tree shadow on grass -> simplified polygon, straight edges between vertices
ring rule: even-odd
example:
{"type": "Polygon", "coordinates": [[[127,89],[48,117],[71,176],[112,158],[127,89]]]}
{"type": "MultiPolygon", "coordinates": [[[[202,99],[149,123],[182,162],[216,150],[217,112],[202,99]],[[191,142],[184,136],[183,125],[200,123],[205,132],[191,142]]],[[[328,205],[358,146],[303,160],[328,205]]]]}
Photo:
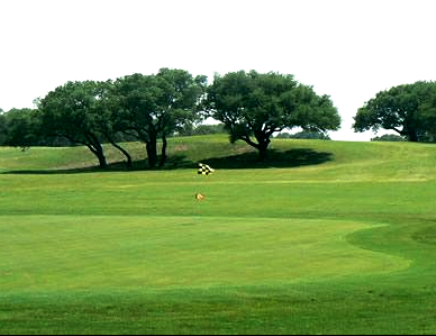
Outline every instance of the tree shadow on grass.
{"type": "Polygon", "coordinates": [[[251,152],[235,155],[219,158],[214,158],[204,159],[203,162],[215,169],[223,169],[266,168],[287,168],[304,166],[309,165],[316,165],[324,163],[332,159],[332,153],[322,152],[317,152],[311,149],[297,148],[299,149],[292,149],[287,151],[269,150],[267,159],[264,161],[259,160],[259,156],[258,152],[251,152]]]}
{"type": "MultiPolygon", "coordinates": [[[[280,151],[272,149],[268,151],[268,158],[264,161],[260,161],[258,151],[253,151],[239,154],[216,158],[216,157],[202,159],[200,162],[207,164],[215,169],[242,169],[265,168],[288,168],[321,164],[332,160],[332,153],[322,152],[317,152],[311,149],[298,148],[285,151],[280,151]]],[[[187,168],[197,168],[199,163],[188,159],[185,155],[180,154],[169,156],[164,167],[148,168],[146,160],[133,161],[132,167],[127,168],[125,162],[121,162],[110,163],[106,169],[103,169],[98,166],[93,166],[59,169],[33,170],[16,170],[3,172],[3,174],[73,174],[103,172],[120,172],[143,171],[160,171],[187,168]]]]}
{"type": "Polygon", "coordinates": [[[108,164],[106,168],[102,168],[97,165],[69,168],[38,169],[16,170],[5,171],[0,174],[20,174],[24,175],[29,174],[41,175],[60,174],[76,174],[89,173],[122,172],[145,171],[158,171],[175,169],[180,168],[192,167],[196,166],[196,163],[186,159],[186,156],[182,155],[174,155],[167,158],[167,163],[162,167],[150,168],[146,159],[142,160],[133,161],[131,167],[127,167],[126,162],[124,161],[113,162],[108,164]]]}

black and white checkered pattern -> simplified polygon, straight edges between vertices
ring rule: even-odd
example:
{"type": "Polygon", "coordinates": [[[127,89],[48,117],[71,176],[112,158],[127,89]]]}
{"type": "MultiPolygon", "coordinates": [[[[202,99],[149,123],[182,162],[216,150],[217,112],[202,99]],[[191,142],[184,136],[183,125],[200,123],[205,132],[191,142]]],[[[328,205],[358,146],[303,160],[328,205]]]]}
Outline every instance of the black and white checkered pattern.
{"type": "Polygon", "coordinates": [[[209,166],[205,164],[201,163],[199,163],[198,175],[199,174],[208,175],[212,173],[214,170],[209,166]]]}

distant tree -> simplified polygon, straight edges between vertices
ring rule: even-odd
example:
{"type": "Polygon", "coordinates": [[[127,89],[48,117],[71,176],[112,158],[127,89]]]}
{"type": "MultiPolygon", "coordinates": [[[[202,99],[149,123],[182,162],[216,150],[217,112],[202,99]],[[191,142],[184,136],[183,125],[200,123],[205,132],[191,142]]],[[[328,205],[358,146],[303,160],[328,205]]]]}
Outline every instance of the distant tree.
{"type": "Polygon", "coordinates": [[[40,123],[40,132],[45,137],[57,136],[66,138],[73,143],[87,146],[90,151],[97,157],[101,168],[107,168],[107,163],[102,144],[105,140],[102,130],[102,124],[109,120],[108,116],[104,114],[107,111],[101,108],[102,93],[105,83],[92,81],[86,81],[82,82],[68,82],[62,86],[57,87],[54,91],[49,92],[44,98],[37,101],[39,111],[38,116],[40,123]]]}
{"type": "Polygon", "coordinates": [[[223,123],[230,136],[231,143],[241,139],[259,151],[259,158],[265,161],[270,140],[274,132],[279,132],[286,128],[291,129],[299,126],[305,130],[314,131],[337,130],[340,126],[340,116],[327,95],[318,96],[311,87],[301,84],[294,80],[293,75],[285,75],[271,72],[266,74],[261,74],[254,71],[249,72],[239,71],[220,76],[215,76],[213,84],[209,86],[205,103],[205,107],[211,117],[223,123]]]}
{"type": "Polygon", "coordinates": [[[193,133],[193,135],[199,135],[218,134],[222,134],[226,133],[225,127],[223,123],[218,123],[220,124],[209,125],[203,124],[198,126],[194,128],[193,133]]]}
{"type": "Polygon", "coordinates": [[[194,126],[195,128],[194,122],[188,122],[188,121],[184,123],[184,125],[176,130],[174,130],[172,136],[192,136],[194,131],[194,126]]]}
{"type": "Polygon", "coordinates": [[[275,137],[276,138],[289,139],[291,136],[291,134],[287,132],[282,132],[278,133],[275,137]]]}
{"type": "Polygon", "coordinates": [[[18,147],[20,147],[24,150],[31,146],[39,145],[43,143],[38,135],[38,131],[37,110],[28,108],[18,109],[14,108],[2,115],[5,129],[3,140],[4,145],[18,147]]]}
{"type": "Polygon", "coordinates": [[[436,103],[436,82],[431,82],[419,81],[412,84],[406,84],[393,87],[391,89],[377,93],[375,97],[366,102],[363,107],[359,108],[354,118],[355,121],[353,125],[355,132],[361,132],[369,130],[377,131],[381,128],[388,130],[392,130],[405,137],[410,141],[420,141],[428,130],[428,123],[429,119],[436,118],[436,114],[432,117],[435,111],[436,103]]]}
{"type": "Polygon", "coordinates": [[[182,130],[177,134],[180,136],[188,136],[203,135],[218,134],[222,134],[227,132],[224,128],[224,124],[220,123],[219,124],[215,124],[211,125],[207,124],[202,124],[195,126],[191,124],[187,127],[182,130]]]}
{"type": "Polygon", "coordinates": [[[400,141],[407,141],[407,139],[405,137],[394,134],[383,134],[385,135],[375,137],[370,139],[372,141],[391,141],[395,142],[400,141]]]}
{"type": "Polygon", "coordinates": [[[40,126],[40,122],[37,109],[25,108],[20,109],[12,108],[12,109],[0,115],[0,145],[5,145],[9,146],[20,147],[25,150],[32,146],[70,146],[71,142],[64,138],[58,137],[44,137],[41,133],[40,126]]]}
{"type": "Polygon", "coordinates": [[[204,92],[206,83],[206,76],[200,76],[194,77],[185,70],[163,68],[155,75],[134,74],[120,78],[115,82],[118,98],[118,105],[116,109],[116,118],[121,130],[127,134],[145,143],[149,167],[153,168],[158,164],[157,145],[157,139],[162,138],[162,151],[159,166],[163,166],[166,158],[167,136],[171,135],[177,130],[181,130],[185,124],[194,121],[197,116],[200,99],[204,92]]]}
{"type": "Polygon", "coordinates": [[[330,140],[330,139],[329,135],[324,132],[318,131],[303,130],[303,131],[293,134],[290,135],[289,138],[300,139],[315,139],[330,140]]]}

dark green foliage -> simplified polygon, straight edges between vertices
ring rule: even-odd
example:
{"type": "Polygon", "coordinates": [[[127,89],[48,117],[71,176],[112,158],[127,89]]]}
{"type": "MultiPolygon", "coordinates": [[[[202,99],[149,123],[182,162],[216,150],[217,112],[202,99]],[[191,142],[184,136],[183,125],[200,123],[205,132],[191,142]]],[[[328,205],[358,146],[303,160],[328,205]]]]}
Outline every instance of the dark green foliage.
{"type": "Polygon", "coordinates": [[[436,82],[431,82],[419,81],[412,84],[405,84],[393,87],[391,89],[379,92],[376,96],[365,103],[363,107],[359,108],[354,120],[355,120],[353,127],[356,132],[361,132],[370,130],[376,131],[381,128],[397,132],[400,136],[405,137],[409,140],[414,142],[421,141],[427,141],[436,134],[436,82]]]}
{"type": "Polygon", "coordinates": [[[19,147],[23,149],[36,145],[44,145],[45,141],[40,137],[39,138],[37,128],[38,130],[37,110],[27,108],[21,109],[17,109],[13,108],[2,116],[4,125],[3,140],[4,145],[19,147]]]}
{"type": "Polygon", "coordinates": [[[386,135],[379,136],[372,138],[371,137],[371,141],[408,141],[403,137],[398,135],[392,134],[384,134],[386,135]]]}
{"type": "Polygon", "coordinates": [[[191,123],[197,119],[198,106],[206,84],[206,76],[200,76],[194,77],[186,71],[182,70],[162,68],[156,75],[149,75],[135,74],[117,79],[115,86],[117,101],[115,105],[115,118],[120,130],[127,134],[136,138],[146,144],[148,163],[150,167],[156,166],[158,158],[157,151],[157,139],[161,137],[163,142],[160,165],[164,164],[166,157],[167,136],[171,136],[176,130],[183,130],[186,124],[191,123]]]}
{"type": "Polygon", "coordinates": [[[106,168],[107,164],[102,144],[109,143],[120,151],[126,158],[127,165],[131,168],[132,160],[127,150],[120,146],[120,142],[139,140],[145,144],[148,164],[151,168],[164,165],[167,157],[167,138],[177,135],[201,135],[228,132],[232,143],[242,140],[257,149],[262,160],[266,159],[267,149],[274,133],[297,126],[303,128],[302,138],[326,138],[325,131],[340,128],[340,118],[328,95],[318,96],[311,87],[298,83],[292,76],[275,73],[260,74],[254,71],[229,73],[222,77],[216,76],[213,85],[207,87],[207,78],[201,75],[195,77],[185,70],[162,68],[157,74],[143,75],[138,73],[119,78],[115,81],[98,82],[94,81],[69,82],[48,93],[45,97],[36,99],[37,110],[25,109],[8,113],[9,117],[0,113],[0,143],[25,148],[31,146],[56,146],[85,145],[98,159],[100,167],[106,168]],[[218,125],[197,125],[205,116],[222,122],[218,125]],[[162,145],[159,159],[157,145],[159,140],[162,145]]]}
{"type": "Polygon", "coordinates": [[[315,139],[330,140],[330,139],[329,135],[324,132],[316,131],[303,130],[303,131],[295,133],[296,134],[290,134],[286,132],[281,133],[277,134],[276,138],[283,138],[304,139],[315,139]]]}
{"type": "Polygon", "coordinates": [[[52,137],[50,136],[64,137],[73,143],[87,146],[92,153],[97,157],[101,168],[106,168],[107,164],[102,145],[105,140],[104,135],[109,126],[107,124],[110,119],[108,109],[104,107],[107,92],[109,88],[107,83],[90,81],[83,82],[69,82],[48,93],[45,98],[38,100],[39,118],[40,125],[39,130],[44,137],[52,137]]]}
{"type": "Polygon", "coordinates": [[[54,136],[52,137],[46,137],[41,131],[41,125],[38,113],[38,110],[28,108],[18,109],[14,108],[0,115],[0,145],[20,147],[24,150],[32,146],[70,146],[71,142],[66,138],[54,136]]]}
{"type": "Polygon", "coordinates": [[[185,136],[206,135],[217,134],[226,133],[226,131],[224,127],[224,124],[220,123],[221,124],[211,125],[203,124],[196,126],[191,125],[193,124],[189,124],[182,129],[178,132],[177,133],[178,136],[185,136]]]}
{"type": "Polygon", "coordinates": [[[327,95],[319,96],[313,91],[312,87],[301,84],[294,80],[293,76],[274,73],[261,74],[254,71],[248,72],[240,71],[226,74],[224,77],[216,76],[213,83],[208,89],[208,95],[205,105],[211,117],[223,123],[230,136],[231,143],[241,139],[259,151],[260,159],[265,160],[270,139],[275,132],[279,132],[286,128],[301,127],[305,130],[316,131],[337,130],[340,126],[340,116],[327,95]]]}

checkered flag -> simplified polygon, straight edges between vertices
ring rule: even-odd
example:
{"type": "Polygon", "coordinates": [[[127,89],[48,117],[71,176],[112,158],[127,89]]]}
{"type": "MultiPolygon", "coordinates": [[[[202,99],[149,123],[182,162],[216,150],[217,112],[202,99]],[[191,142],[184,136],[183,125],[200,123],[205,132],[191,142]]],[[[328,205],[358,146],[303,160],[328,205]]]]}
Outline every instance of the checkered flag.
{"type": "Polygon", "coordinates": [[[215,171],[214,170],[209,166],[205,164],[201,163],[199,163],[198,175],[199,174],[208,175],[215,171]]]}

